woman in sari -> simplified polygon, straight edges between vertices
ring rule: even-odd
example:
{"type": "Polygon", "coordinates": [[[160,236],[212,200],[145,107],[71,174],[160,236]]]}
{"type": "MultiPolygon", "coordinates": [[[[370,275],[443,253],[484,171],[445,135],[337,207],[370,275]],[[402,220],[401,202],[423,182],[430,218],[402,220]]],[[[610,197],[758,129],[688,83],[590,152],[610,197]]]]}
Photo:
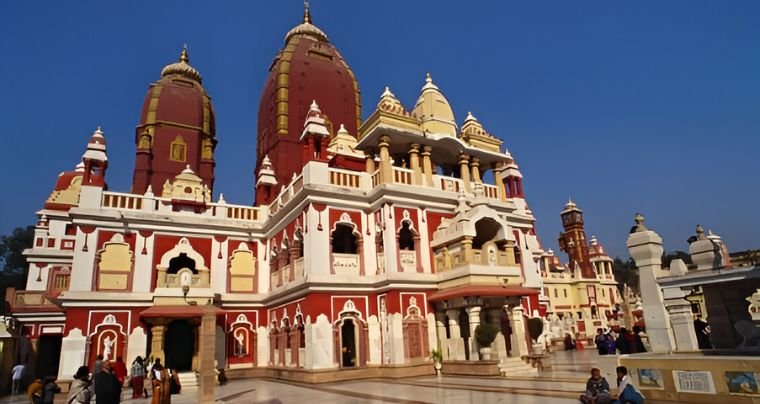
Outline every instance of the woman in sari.
{"type": "Polygon", "coordinates": [[[131,366],[131,376],[130,383],[133,390],[132,399],[142,398],[147,398],[147,393],[144,389],[144,380],[146,373],[146,371],[143,360],[141,356],[137,356],[133,362],[131,366]]]}

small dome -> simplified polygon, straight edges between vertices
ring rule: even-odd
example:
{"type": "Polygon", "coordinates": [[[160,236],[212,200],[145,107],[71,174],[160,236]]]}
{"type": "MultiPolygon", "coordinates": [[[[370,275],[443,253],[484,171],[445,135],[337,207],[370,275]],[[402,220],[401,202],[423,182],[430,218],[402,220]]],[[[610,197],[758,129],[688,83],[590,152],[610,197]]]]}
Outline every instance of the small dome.
{"type": "Polygon", "coordinates": [[[286,44],[290,38],[295,35],[304,35],[311,36],[320,41],[329,42],[326,34],[320,29],[311,23],[312,21],[309,9],[308,1],[304,3],[305,7],[304,16],[301,24],[295,27],[288,32],[285,37],[286,44]]]}
{"type": "Polygon", "coordinates": [[[416,103],[412,113],[422,122],[422,129],[427,132],[435,134],[443,134],[456,136],[457,131],[457,127],[453,111],[447,99],[439,89],[433,82],[429,72],[426,77],[426,82],[416,103]]]}
{"type": "Polygon", "coordinates": [[[167,65],[162,69],[161,76],[164,77],[170,75],[180,75],[187,78],[192,79],[200,83],[202,82],[202,78],[199,72],[189,64],[189,57],[186,46],[181,51],[180,57],[178,62],[167,65]]]}

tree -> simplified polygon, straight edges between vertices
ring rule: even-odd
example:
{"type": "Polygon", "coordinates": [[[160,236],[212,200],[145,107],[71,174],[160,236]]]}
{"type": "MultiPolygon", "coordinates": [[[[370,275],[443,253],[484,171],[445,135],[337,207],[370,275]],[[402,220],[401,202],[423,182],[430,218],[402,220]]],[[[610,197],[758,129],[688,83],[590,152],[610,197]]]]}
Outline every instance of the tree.
{"type": "Polygon", "coordinates": [[[11,234],[0,237],[0,264],[2,267],[2,272],[0,272],[0,302],[4,302],[6,289],[10,287],[21,289],[25,287],[28,268],[26,259],[23,255],[24,250],[32,247],[34,238],[34,226],[15,228],[11,234]]]}
{"type": "Polygon", "coordinates": [[[618,257],[616,257],[613,262],[613,274],[617,283],[622,295],[623,284],[626,284],[636,292],[639,292],[639,273],[634,260],[632,258],[628,258],[628,260],[624,261],[618,257]]]}

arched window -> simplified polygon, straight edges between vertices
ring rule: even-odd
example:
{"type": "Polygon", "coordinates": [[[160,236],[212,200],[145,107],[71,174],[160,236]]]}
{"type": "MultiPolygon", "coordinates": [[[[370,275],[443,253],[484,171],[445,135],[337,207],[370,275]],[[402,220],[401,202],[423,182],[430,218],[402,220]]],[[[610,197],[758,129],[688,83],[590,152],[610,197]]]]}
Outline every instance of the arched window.
{"type": "Polygon", "coordinates": [[[344,224],[337,224],[335,229],[332,234],[332,253],[353,254],[357,254],[357,249],[356,237],[353,233],[354,228],[352,226],[344,224]]]}
{"type": "Polygon", "coordinates": [[[401,230],[400,228],[398,236],[399,250],[414,250],[414,236],[412,231],[410,228],[410,222],[403,220],[401,230]]]}
{"type": "Polygon", "coordinates": [[[494,219],[490,218],[483,218],[475,223],[476,236],[473,240],[473,248],[477,249],[481,249],[484,243],[493,240],[497,236],[500,226],[494,219]]]}
{"type": "Polygon", "coordinates": [[[183,268],[187,268],[191,270],[195,274],[199,274],[196,268],[196,264],[194,260],[188,257],[186,253],[181,253],[176,257],[172,258],[169,262],[169,267],[166,274],[176,274],[179,270],[183,268]]]}

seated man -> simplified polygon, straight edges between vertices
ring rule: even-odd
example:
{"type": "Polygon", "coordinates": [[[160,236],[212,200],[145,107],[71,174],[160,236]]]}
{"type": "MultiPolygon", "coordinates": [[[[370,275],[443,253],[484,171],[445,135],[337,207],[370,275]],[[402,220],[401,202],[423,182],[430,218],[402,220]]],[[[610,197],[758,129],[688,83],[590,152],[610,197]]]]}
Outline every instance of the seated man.
{"type": "Polygon", "coordinates": [[[627,368],[623,366],[616,367],[618,387],[618,397],[614,404],[640,404],[644,402],[644,397],[630,382],[627,368]]]}
{"type": "Polygon", "coordinates": [[[600,368],[591,368],[591,376],[587,382],[585,394],[581,395],[580,400],[585,404],[607,404],[611,401],[609,385],[605,378],[601,376],[600,368]]]}

